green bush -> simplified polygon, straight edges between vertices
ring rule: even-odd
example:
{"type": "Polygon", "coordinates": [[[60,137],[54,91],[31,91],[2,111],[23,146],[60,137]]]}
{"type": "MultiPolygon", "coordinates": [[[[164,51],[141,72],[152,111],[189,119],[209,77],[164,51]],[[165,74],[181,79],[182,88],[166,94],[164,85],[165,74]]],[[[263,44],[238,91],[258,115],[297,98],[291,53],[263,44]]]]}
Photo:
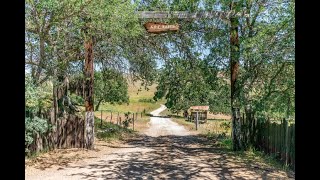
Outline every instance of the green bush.
{"type": "Polygon", "coordinates": [[[28,147],[34,141],[33,136],[34,138],[35,133],[43,134],[43,133],[47,132],[48,128],[49,128],[47,120],[40,118],[36,116],[34,118],[26,117],[25,120],[25,152],[27,153],[29,152],[28,147]]]}
{"type": "Polygon", "coordinates": [[[145,98],[137,100],[140,102],[152,103],[155,103],[156,101],[150,98],[151,99],[145,98]]]}
{"type": "Polygon", "coordinates": [[[224,129],[224,133],[226,134],[231,128],[231,122],[222,122],[220,125],[220,127],[224,129]]]}
{"type": "Polygon", "coordinates": [[[100,125],[100,120],[99,118],[95,118],[95,124],[97,124],[97,126],[95,126],[96,130],[95,130],[97,138],[105,140],[120,139],[124,138],[122,137],[129,133],[133,133],[134,132],[130,129],[124,128],[116,124],[111,123],[109,122],[105,122],[105,120],[102,124],[102,127],[98,126],[99,123],[100,125]]]}
{"type": "Polygon", "coordinates": [[[79,96],[75,94],[71,94],[70,97],[72,102],[76,104],[77,105],[83,105],[84,104],[84,100],[83,97],[79,96]]]}
{"type": "Polygon", "coordinates": [[[221,147],[224,147],[228,149],[232,149],[232,139],[227,137],[226,137],[222,139],[221,139],[220,143],[221,147]]]}
{"type": "Polygon", "coordinates": [[[130,123],[132,123],[132,118],[131,118],[128,116],[132,113],[129,112],[127,113],[125,113],[125,120],[121,123],[123,123],[124,128],[128,128],[130,123]]]}

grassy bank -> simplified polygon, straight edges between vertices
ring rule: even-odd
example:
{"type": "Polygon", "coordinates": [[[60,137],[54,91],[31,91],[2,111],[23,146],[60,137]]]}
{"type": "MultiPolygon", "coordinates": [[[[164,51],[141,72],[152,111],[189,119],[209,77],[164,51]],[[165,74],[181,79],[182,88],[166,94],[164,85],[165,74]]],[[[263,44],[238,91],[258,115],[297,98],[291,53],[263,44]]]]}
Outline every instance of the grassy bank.
{"type": "Polygon", "coordinates": [[[138,132],[142,132],[148,127],[148,123],[150,119],[147,114],[156,109],[160,107],[160,104],[164,104],[166,100],[154,101],[153,99],[154,93],[156,90],[156,85],[150,86],[148,90],[144,89],[141,85],[139,81],[135,83],[129,83],[128,91],[129,99],[129,104],[116,104],[104,103],[100,105],[99,111],[94,112],[96,119],[96,127],[99,132],[97,135],[98,138],[103,139],[109,141],[116,139],[120,139],[120,140],[129,135],[132,135],[138,132]],[[131,120],[127,128],[123,128],[123,123],[126,118],[125,114],[129,112],[129,117],[131,120]],[[135,118],[134,127],[133,131],[133,124],[132,119],[135,118]],[[102,127],[100,127],[101,121],[102,117],[102,127]]]}
{"type": "Polygon", "coordinates": [[[153,97],[156,90],[156,85],[155,84],[149,87],[148,86],[149,90],[147,90],[142,87],[141,88],[140,82],[133,83],[135,84],[130,83],[128,88],[129,102],[128,104],[120,104],[122,105],[117,104],[103,103],[100,108],[100,109],[105,110],[110,110],[110,111],[123,113],[128,112],[144,112],[148,113],[160,107],[160,104],[164,104],[166,100],[153,101],[153,97]]]}

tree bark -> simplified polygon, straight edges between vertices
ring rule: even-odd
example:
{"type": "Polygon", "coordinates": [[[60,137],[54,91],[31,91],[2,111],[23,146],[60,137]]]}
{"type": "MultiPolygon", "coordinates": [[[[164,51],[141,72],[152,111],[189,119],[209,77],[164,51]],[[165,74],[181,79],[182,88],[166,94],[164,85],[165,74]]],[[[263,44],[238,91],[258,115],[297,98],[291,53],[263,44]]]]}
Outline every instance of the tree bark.
{"type": "Polygon", "coordinates": [[[233,146],[233,150],[236,151],[243,149],[243,144],[241,142],[241,131],[240,110],[239,108],[232,108],[232,136],[233,146]]]}
{"type": "MultiPolygon", "coordinates": [[[[238,31],[239,21],[237,17],[233,16],[230,19],[230,25],[231,23],[230,32],[230,53],[231,83],[231,100],[232,122],[232,134],[233,150],[236,151],[243,149],[241,142],[241,138],[240,111],[240,102],[239,83],[237,79],[238,79],[239,68],[240,50],[240,45],[238,31]]],[[[237,6],[237,2],[232,2],[230,5],[230,10],[236,10],[237,6]]]]}
{"type": "Polygon", "coordinates": [[[239,21],[238,23],[238,18],[231,18],[230,21],[231,21],[230,36],[230,58],[231,78],[231,106],[239,106],[239,88],[238,90],[239,85],[238,80],[239,66],[240,50],[240,46],[238,34],[238,27],[239,21]]]}
{"type": "Polygon", "coordinates": [[[94,147],[94,117],[93,110],[94,112],[93,95],[93,81],[94,77],[93,58],[93,41],[91,37],[89,37],[89,38],[85,40],[85,45],[84,43],[85,49],[85,100],[85,112],[86,110],[85,117],[85,124],[86,122],[85,131],[85,147],[88,149],[93,149],[94,147]]]}
{"type": "Polygon", "coordinates": [[[37,84],[39,82],[41,73],[42,71],[45,55],[45,44],[44,44],[45,42],[43,38],[42,38],[40,34],[39,47],[39,66],[37,66],[37,68],[35,76],[34,83],[37,84]]]}

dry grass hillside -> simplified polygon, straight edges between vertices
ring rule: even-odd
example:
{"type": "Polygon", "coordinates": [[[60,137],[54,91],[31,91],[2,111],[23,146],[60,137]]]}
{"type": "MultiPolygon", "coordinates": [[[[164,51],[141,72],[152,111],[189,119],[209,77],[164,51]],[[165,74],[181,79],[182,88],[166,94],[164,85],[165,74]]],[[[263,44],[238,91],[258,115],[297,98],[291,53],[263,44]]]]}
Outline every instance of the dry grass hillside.
{"type": "Polygon", "coordinates": [[[101,105],[100,109],[104,110],[108,110],[110,111],[123,113],[128,112],[142,112],[145,110],[146,114],[147,113],[161,106],[159,105],[165,103],[165,100],[161,100],[156,102],[153,101],[153,97],[156,90],[157,85],[155,84],[151,86],[148,86],[149,90],[144,89],[144,87],[141,87],[141,82],[137,82],[133,83],[131,81],[128,86],[129,104],[115,104],[105,103],[101,105]],[[145,102],[149,100],[153,102],[145,102]]]}

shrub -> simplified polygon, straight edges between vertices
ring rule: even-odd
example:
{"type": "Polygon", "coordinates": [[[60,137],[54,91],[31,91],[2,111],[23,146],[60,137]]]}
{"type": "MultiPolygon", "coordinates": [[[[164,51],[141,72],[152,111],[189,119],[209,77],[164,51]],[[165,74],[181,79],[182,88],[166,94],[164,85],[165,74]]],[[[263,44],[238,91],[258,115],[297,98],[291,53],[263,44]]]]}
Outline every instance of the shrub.
{"type": "Polygon", "coordinates": [[[156,101],[152,99],[142,98],[144,99],[140,99],[137,101],[142,102],[151,103],[155,103],[156,101]]]}
{"type": "Polygon", "coordinates": [[[26,117],[25,120],[25,152],[27,153],[29,152],[28,147],[34,141],[33,136],[34,138],[35,133],[43,134],[43,133],[47,132],[49,126],[48,125],[47,120],[40,118],[36,116],[34,118],[26,117]]]}
{"type": "Polygon", "coordinates": [[[77,105],[83,105],[84,104],[84,100],[83,97],[79,96],[75,94],[71,94],[70,97],[72,101],[73,102],[77,105]]]}
{"type": "Polygon", "coordinates": [[[121,123],[123,123],[124,128],[128,128],[130,123],[132,123],[132,118],[131,118],[128,116],[132,113],[129,112],[127,113],[125,113],[125,120],[121,123]]]}
{"type": "Polygon", "coordinates": [[[224,129],[224,132],[225,134],[230,130],[231,126],[231,122],[222,122],[220,125],[220,127],[224,129]]]}

